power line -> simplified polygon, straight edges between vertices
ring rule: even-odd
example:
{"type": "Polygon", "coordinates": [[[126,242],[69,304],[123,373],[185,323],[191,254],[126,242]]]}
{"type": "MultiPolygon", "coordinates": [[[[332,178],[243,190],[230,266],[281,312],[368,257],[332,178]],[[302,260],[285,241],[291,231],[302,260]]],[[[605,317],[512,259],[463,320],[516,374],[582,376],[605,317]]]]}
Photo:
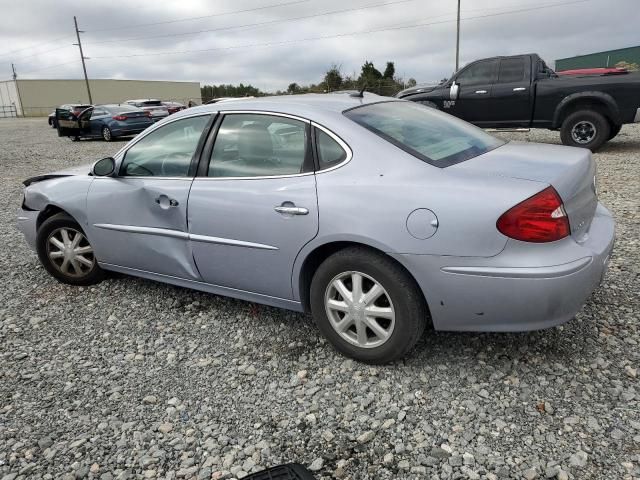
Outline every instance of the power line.
{"type": "Polygon", "coordinates": [[[4,56],[8,55],[25,50],[31,49],[40,46],[56,42],[60,40],[72,38],[73,37],[66,35],[68,36],[60,37],[44,42],[43,42],[26,47],[2,53],[0,53],[0,56],[4,56]]]}
{"type": "Polygon", "coordinates": [[[45,54],[51,52],[59,50],[73,46],[72,44],[68,44],[70,45],[65,45],[51,49],[36,53],[35,53],[20,57],[20,60],[24,60],[24,59],[45,54]]]}
{"type": "MultiPolygon", "coordinates": [[[[320,40],[353,36],[415,28],[455,22],[457,20],[445,20],[434,22],[428,22],[411,25],[386,27],[378,29],[321,36],[275,42],[259,43],[222,47],[202,49],[135,54],[125,55],[116,55],[91,57],[95,59],[128,58],[154,56],[173,55],[180,55],[192,53],[199,53],[248,48],[278,46],[290,44],[320,40]]],[[[461,21],[465,21],[525,12],[588,2],[592,0],[573,0],[573,1],[551,4],[489,14],[461,18],[461,21]]]]}
{"type": "Polygon", "coordinates": [[[68,65],[73,63],[77,63],[77,59],[72,61],[61,63],[47,66],[21,73],[21,75],[23,75],[41,71],[65,65],[68,65]]]}
{"type": "Polygon", "coordinates": [[[88,45],[94,45],[138,40],[182,36],[187,36],[241,28],[270,25],[319,17],[368,9],[384,6],[412,2],[417,0],[397,0],[393,1],[367,5],[360,7],[349,8],[295,17],[284,19],[277,19],[240,25],[221,27],[196,31],[163,34],[148,36],[143,36],[120,39],[108,40],[88,43],[88,45]]]}
{"type": "Polygon", "coordinates": [[[227,12],[223,12],[214,14],[172,20],[138,24],[116,27],[88,30],[89,33],[97,32],[118,30],[150,26],[163,25],[188,21],[236,14],[252,12],[285,6],[309,2],[311,0],[295,0],[286,2],[279,3],[258,7],[227,12]]]}

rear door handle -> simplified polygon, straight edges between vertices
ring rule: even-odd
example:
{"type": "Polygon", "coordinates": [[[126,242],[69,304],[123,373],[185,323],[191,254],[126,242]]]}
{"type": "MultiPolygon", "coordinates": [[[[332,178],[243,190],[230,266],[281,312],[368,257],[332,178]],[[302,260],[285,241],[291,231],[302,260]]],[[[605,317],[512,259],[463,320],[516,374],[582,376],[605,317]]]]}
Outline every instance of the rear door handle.
{"type": "Polygon", "coordinates": [[[525,91],[526,89],[526,87],[515,87],[517,88],[513,88],[514,93],[515,92],[520,91],[525,91]]]}
{"type": "Polygon", "coordinates": [[[474,92],[477,94],[484,94],[488,93],[487,90],[478,90],[474,92]]]}
{"type": "Polygon", "coordinates": [[[279,213],[289,215],[306,215],[310,212],[308,209],[303,207],[289,206],[284,206],[283,205],[274,207],[274,210],[279,213]]]}

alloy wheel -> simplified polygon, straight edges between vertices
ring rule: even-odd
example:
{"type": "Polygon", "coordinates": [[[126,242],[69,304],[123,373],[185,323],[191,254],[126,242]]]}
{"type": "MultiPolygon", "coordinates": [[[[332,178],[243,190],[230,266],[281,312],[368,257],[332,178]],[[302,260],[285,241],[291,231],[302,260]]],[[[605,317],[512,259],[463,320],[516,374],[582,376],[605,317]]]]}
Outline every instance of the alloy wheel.
{"type": "Polygon", "coordinates": [[[332,328],[338,333],[340,337],[351,344],[363,348],[373,348],[378,347],[388,341],[392,334],[395,326],[395,310],[389,295],[382,285],[371,277],[363,273],[355,271],[341,273],[332,279],[325,292],[325,309],[332,328]]]}
{"type": "Polygon", "coordinates": [[[110,130],[108,127],[104,127],[102,131],[104,140],[106,141],[110,141],[112,139],[112,135],[110,130]]]}
{"type": "Polygon", "coordinates": [[[63,274],[70,277],[77,278],[87,275],[93,268],[95,264],[95,260],[93,249],[82,232],[68,227],[63,227],[52,231],[47,240],[47,255],[52,265],[63,274]]]}
{"type": "Polygon", "coordinates": [[[593,140],[596,135],[596,129],[595,125],[591,122],[587,121],[580,121],[575,124],[572,129],[571,132],[572,139],[579,144],[587,144],[593,140]]]}

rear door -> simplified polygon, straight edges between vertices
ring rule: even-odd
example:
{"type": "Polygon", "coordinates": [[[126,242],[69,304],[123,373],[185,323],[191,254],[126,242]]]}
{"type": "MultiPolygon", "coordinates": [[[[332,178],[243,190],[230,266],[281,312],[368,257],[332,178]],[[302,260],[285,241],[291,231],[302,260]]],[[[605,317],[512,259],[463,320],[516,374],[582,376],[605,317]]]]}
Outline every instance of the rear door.
{"type": "Polygon", "coordinates": [[[531,67],[528,57],[500,58],[497,81],[491,88],[491,109],[487,112],[489,118],[496,126],[515,127],[529,127],[532,113],[531,67]]]}
{"type": "Polygon", "coordinates": [[[221,119],[217,134],[211,138],[201,160],[199,175],[194,179],[189,198],[189,229],[195,261],[204,281],[215,285],[288,300],[293,299],[291,274],[296,256],[305,244],[316,236],[318,229],[318,212],[310,133],[310,123],[306,120],[273,113],[238,113],[225,113],[221,119]]]}
{"type": "Polygon", "coordinates": [[[188,238],[187,219],[188,196],[204,138],[211,122],[211,113],[182,118],[166,124],[136,141],[125,152],[119,162],[119,171],[116,177],[96,177],[90,187],[87,198],[88,234],[100,262],[114,266],[193,280],[199,279],[188,238]]]}
{"type": "Polygon", "coordinates": [[[455,81],[459,86],[459,90],[457,100],[447,103],[445,101],[443,111],[450,113],[467,121],[480,125],[488,122],[487,113],[492,108],[491,101],[491,97],[492,87],[495,81],[497,73],[498,59],[488,59],[476,62],[468,66],[457,75],[455,81]]]}

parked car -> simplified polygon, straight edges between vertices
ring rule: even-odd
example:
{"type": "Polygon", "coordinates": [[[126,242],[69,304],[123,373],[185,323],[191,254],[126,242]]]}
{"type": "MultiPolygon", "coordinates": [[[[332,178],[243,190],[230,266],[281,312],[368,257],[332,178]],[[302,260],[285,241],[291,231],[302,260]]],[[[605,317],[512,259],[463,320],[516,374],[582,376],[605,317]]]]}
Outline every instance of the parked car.
{"type": "Polygon", "coordinates": [[[482,127],[489,128],[546,128],[560,131],[562,144],[587,148],[594,150],[617,135],[624,123],[640,122],[640,74],[632,73],[595,76],[559,76],[536,54],[488,58],[473,62],[458,71],[449,80],[438,85],[415,87],[401,91],[396,96],[439,109],[482,127]]]}
{"type": "Polygon", "coordinates": [[[628,70],[624,68],[612,67],[604,67],[600,68],[571,69],[562,71],[555,71],[559,76],[570,75],[611,75],[624,74],[628,73],[628,70]]]}
{"type": "Polygon", "coordinates": [[[248,96],[244,97],[222,97],[211,99],[204,103],[207,104],[213,104],[221,102],[233,101],[236,100],[251,99],[256,98],[253,96],[248,96]]]}
{"type": "MultiPolygon", "coordinates": [[[[90,104],[65,104],[58,107],[57,108],[70,111],[76,115],[89,108],[93,106],[90,104]]],[[[55,110],[48,115],[48,123],[52,128],[56,128],[56,120],[55,116],[57,112],[55,110]]]]}
{"type": "Polygon", "coordinates": [[[150,113],[150,118],[155,122],[161,120],[169,115],[169,109],[164,105],[162,101],[155,99],[140,99],[136,100],[127,100],[125,103],[133,106],[143,110],[150,113]]]}
{"type": "Polygon", "coordinates": [[[89,108],[76,115],[67,110],[56,109],[56,118],[58,135],[69,137],[75,141],[81,138],[103,138],[106,142],[118,137],[135,135],[141,132],[154,123],[151,119],[149,113],[129,105],[109,104],[107,105],[97,105],[89,108]]]}
{"type": "Polygon", "coordinates": [[[178,102],[162,101],[164,102],[160,102],[167,108],[169,114],[177,113],[179,111],[183,110],[187,108],[185,105],[178,102]]]}
{"type": "Polygon", "coordinates": [[[436,330],[473,331],[520,331],[557,326],[573,317],[603,278],[614,241],[614,219],[597,198],[595,164],[588,150],[561,146],[504,142],[463,121],[415,103],[372,95],[302,95],[245,100],[241,112],[233,102],[191,108],[147,130],[114,155],[89,166],[28,178],[17,223],[47,271],[59,281],[77,286],[96,283],[109,270],[297,311],[311,311],[320,330],[339,351],[362,361],[380,364],[402,357],[413,347],[430,321],[436,330]]]}

